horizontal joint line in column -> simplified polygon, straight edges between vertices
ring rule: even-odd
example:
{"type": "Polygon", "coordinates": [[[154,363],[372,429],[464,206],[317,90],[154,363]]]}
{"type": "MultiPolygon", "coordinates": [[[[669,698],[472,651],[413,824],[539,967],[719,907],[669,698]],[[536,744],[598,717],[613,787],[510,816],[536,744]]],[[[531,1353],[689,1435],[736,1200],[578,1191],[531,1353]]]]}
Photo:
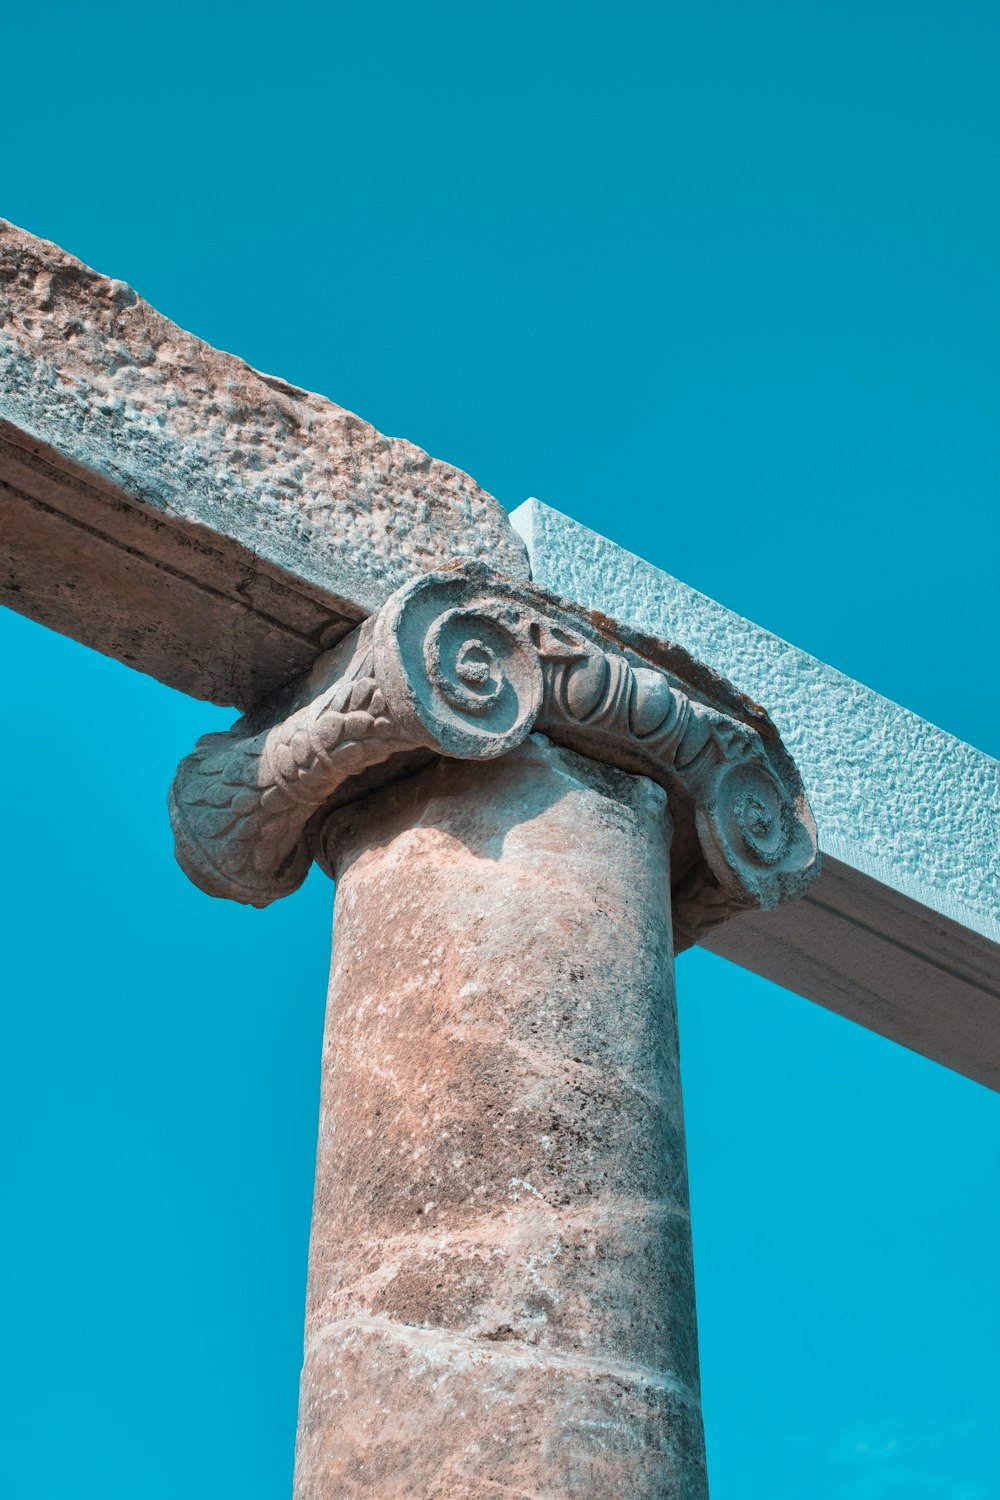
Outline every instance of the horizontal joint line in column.
{"type": "Polygon", "coordinates": [[[630,1365],[620,1361],[539,1348],[516,1338],[489,1339],[471,1337],[446,1328],[411,1325],[380,1316],[357,1316],[337,1320],[322,1326],[307,1342],[304,1353],[304,1364],[316,1349],[339,1334],[354,1332],[378,1334],[394,1338],[433,1355],[466,1355],[475,1363],[481,1364],[497,1358],[526,1367],[546,1368],[594,1376],[607,1376],[627,1383],[644,1385],[668,1392],[694,1407],[698,1408],[698,1398],[670,1371],[630,1365]]]}
{"type": "MultiPolygon", "coordinates": [[[[544,1224],[544,1232],[548,1235],[580,1225],[590,1228],[603,1225],[617,1226],[658,1219],[679,1219],[687,1223],[691,1216],[687,1208],[669,1201],[605,1199],[595,1198],[583,1206],[553,1204],[529,1187],[528,1196],[510,1200],[456,1229],[428,1222],[419,1229],[388,1234],[368,1235],[348,1232],[342,1237],[327,1234],[313,1236],[312,1253],[324,1248],[341,1255],[345,1243],[353,1247],[375,1247],[382,1251],[390,1247],[405,1253],[408,1248],[425,1249],[430,1241],[436,1249],[482,1246],[490,1251],[496,1250],[498,1224],[510,1227],[525,1223],[526,1211],[533,1215],[535,1224],[544,1212],[558,1219],[558,1225],[544,1224]]],[[[516,1248],[516,1240],[512,1240],[509,1247],[516,1248]]]]}

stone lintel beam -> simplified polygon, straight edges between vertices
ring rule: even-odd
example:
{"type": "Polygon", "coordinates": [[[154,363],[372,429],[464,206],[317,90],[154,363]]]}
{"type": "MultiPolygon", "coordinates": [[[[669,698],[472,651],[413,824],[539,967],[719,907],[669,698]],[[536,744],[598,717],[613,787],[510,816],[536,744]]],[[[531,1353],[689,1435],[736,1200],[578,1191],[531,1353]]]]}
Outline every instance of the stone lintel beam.
{"type": "Polygon", "coordinates": [[[100,275],[58,248],[0,219],[0,602],[195,696],[245,708],[297,675],[408,579],[461,558],[488,559],[510,576],[527,576],[524,548],[499,503],[462,472],[400,439],[389,438],[338,405],[259,372],[183,331],[140,299],[126,283],[100,275]]]}
{"type": "Polygon", "coordinates": [[[766,713],[679,650],[568,608],[553,596],[474,564],[424,576],[398,590],[377,613],[316,663],[310,674],[221,733],[206,735],[181,765],[170,796],[179,863],[207,893],[262,907],[297,888],[318,852],[317,831],[331,810],[437,758],[492,760],[513,750],[532,733],[623,770],[649,777],[668,790],[674,829],[671,853],[675,934],[679,949],[744,908],[770,909],[805,890],[816,874],[816,831],[797,773],[766,713]]]}
{"type": "Polygon", "coordinates": [[[706,937],[705,947],[993,1089],[1000,1088],[1000,763],[798,649],[551,508],[532,499],[511,515],[529,546],[534,581],[590,609],[617,615],[633,629],[670,637],[767,707],[797,764],[817,822],[824,869],[801,903],[742,914],[706,937]]]}

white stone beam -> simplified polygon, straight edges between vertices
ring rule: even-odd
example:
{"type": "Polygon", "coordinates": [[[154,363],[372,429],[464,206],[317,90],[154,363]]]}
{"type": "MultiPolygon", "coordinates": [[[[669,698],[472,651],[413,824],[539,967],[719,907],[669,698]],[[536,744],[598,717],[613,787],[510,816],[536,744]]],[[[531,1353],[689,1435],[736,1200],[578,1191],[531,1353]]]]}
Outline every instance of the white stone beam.
{"type": "Polygon", "coordinates": [[[319,654],[412,577],[460,558],[481,559],[512,577],[526,577],[524,549],[500,505],[467,475],[403,440],[389,438],[334,403],[258,372],[182,330],[145,304],[126,283],[100,275],[57,247],[0,220],[0,602],[195,696],[244,707],[308,668],[319,654]]]}
{"type": "Polygon", "coordinates": [[[704,937],[702,945],[897,1042],[996,1089],[1000,1081],[1000,763],[811,657],[565,516],[532,499],[510,517],[527,542],[534,583],[648,634],[673,640],[767,708],[800,771],[817,823],[824,866],[819,879],[799,903],[735,918],[704,937]]]}

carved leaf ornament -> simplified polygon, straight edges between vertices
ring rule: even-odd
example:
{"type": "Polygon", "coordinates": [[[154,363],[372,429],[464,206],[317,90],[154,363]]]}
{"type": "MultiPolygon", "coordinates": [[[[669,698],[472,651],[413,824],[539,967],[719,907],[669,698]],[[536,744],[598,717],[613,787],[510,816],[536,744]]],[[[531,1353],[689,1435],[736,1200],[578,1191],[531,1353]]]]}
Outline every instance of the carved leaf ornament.
{"type": "Polygon", "coordinates": [[[205,736],[181,764],[169,798],[179,861],[194,882],[210,893],[261,907],[297,888],[308,872],[327,813],[440,756],[470,761],[503,756],[534,732],[594,759],[653,778],[667,789],[674,826],[671,861],[677,947],[688,947],[702,931],[746,907],[770,908],[802,892],[818,872],[816,830],[800,779],[767,715],[676,647],[637,636],[574,609],[529,585],[508,583],[480,565],[467,565],[411,581],[333,651],[320,659],[308,677],[259,706],[225,733],[205,736]]]}

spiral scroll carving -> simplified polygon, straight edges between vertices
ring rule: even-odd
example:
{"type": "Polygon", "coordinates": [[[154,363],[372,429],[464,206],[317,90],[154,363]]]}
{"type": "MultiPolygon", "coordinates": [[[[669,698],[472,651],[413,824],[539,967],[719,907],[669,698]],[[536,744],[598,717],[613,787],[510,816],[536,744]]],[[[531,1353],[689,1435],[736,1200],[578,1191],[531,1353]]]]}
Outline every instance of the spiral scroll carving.
{"type": "Polygon", "coordinates": [[[224,735],[207,736],[181,766],[170,801],[180,861],[194,880],[212,893],[262,906],[300,884],[312,860],[313,836],[328,808],[363,795],[394,775],[439,756],[470,760],[506,755],[534,731],[587,756],[654,778],[668,789],[675,828],[675,917],[682,947],[744,906],[771,907],[806,888],[818,869],[815,829],[800,780],[767,718],[718,678],[699,688],[661,660],[668,648],[649,642],[635,643],[526,585],[510,585],[479,565],[421,578],[406,586],[332,654],[267,717],[266,706],[224,735]]]}
{"type": "Polygon", "coordinates": [[[758,743],[740,737],[735,748],[729,736],[720,736],[705,747],[712,769],[691,776],[696,825],[701,851],[721,887],[740,903],[770,908],[786,896],[797,894],[806,875],[811,879],[816,859],[815,834],[804,793],[784,783],[758,743]]]}
{"type": "Polygon", "coordinates": [[[531,732],[542,702],[543,679],[541,664],[519,613],[463,601],[460,581],[449,578],[449,586],[408,591],[386,606],[375,627],[375,660],[379,682],[406,733],[439,753],[457,758],[491,758],[511,751],[531,732]]]}
{"type": "Polygon", "coordinates": [[[595,644],[589,649],[607,662],[603,689],[589,702],[575,679],[586,677],[592,688],[602,671],[590,654],[581,661],[553,660],[549,666],[549,689],[537,726],[554,738],[595,757],[650,775],[671,790],[674,813],[691,810],[702,856],[727,902],[707,901],[702,926],[714,925],[743,905],[769,908],[804,888],[814,878],[817,862],[815,830],[802,787],[786,756],[773,757],[755,728],[689,696],[667,673],[634,663],[623,653],[610,654],[606,645],[595,644]]]}

